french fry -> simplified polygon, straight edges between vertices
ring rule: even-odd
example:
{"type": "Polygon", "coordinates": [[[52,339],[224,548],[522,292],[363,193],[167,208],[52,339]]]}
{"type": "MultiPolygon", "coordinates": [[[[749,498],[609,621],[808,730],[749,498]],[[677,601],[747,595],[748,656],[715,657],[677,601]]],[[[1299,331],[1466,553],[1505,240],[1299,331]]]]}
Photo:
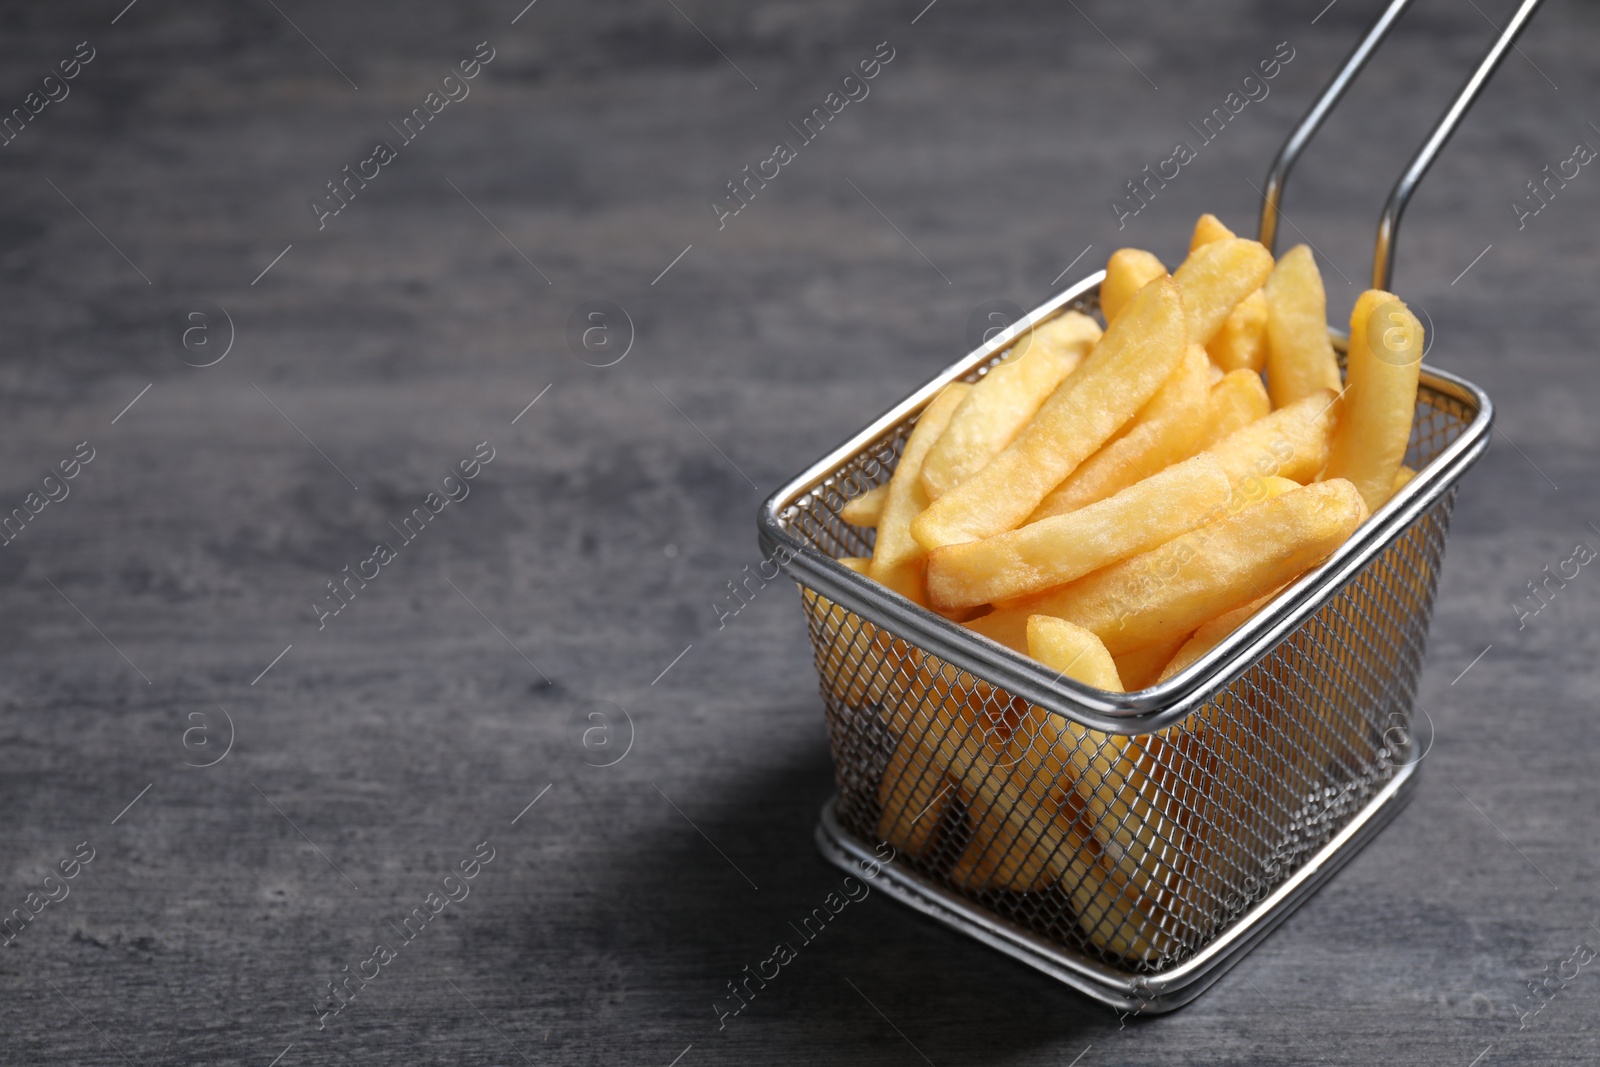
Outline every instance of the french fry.
{"type": "Polygon", "coordinates": [[[1191,253],[1203,245],[1219,240],[1236,237],[1234,233],[1213,214],[1205,213],[1200,216],[1194,229],[1189,249],[1191,253]]]}
{"type": "Polygon", "coordinates": [[[1238,238],[1224,238],[1203,245],[1193,251],[1172,277],[1182,291],[1188,327],[1188,340],[1205,346],[1211,341],[1235,307],[1261,286],[1273,269],[1272,255],[1259,242],[1238,238]]]}
{"type": "Polygon", "coordinates": [[[1195,452],[1209,415],[1208,364],[1203,348],[1190,344],[1182,362],[1128,426],[1083,463],[1067,479],[1048,494],[1030,517],[1030,523],[1063,514],[1109,497],[1195,452]]]}
{"type": "MultiPolygon", "coordinates": [[[[929,659],[918,650],[896,638],[892,642],[888,659],[894,663],[896,669],[884,708],[884,717],[890,729],[898,733],[911,732],[913,723],[926,724],[931,713],[929,702],[940,703],[944,698],[936,698],[936,694],[947,693],[964,679],[970,685],[973,680],[955,667],[929,659]]],[[[962,719],[970,719],[970,712],[961,711],[962,719]]]]}
{"type": "MultiPolygon", "coordinates": [[[[903,731],[911,715],[940,679],[913,647],[853,612],[802,586],[800,591],[808,612],[814,612],[816,668],[837,704],[849,709],[880,708],[892,730],[903,731]]],[[[870,577],[870,558],[842,557],[837,562],[855,572],[870,577]]]]}
{"type": "Polygon", "coordinates": [[[1388,499],[1407,447],[1415,409],[1415,401],[1424,341],[1422,325],[1398,298],[1381,290],[1368,290],[1360,295],[1351,316],[1344,409],[1326,472],[1328,478],[1346,478],[1355,484],[1371,509],[1376,510],[1388,499]]]}
{"type": "Polygon", "coordinates": [[[1229,372],[1210,389],[1206,424],[1196,447],[1201,451],[1211,448],[1236,431],[1270,414],[1271,405],[1266,388],[1256,371],[1241,369],[1229,372]]]}
{"type": "MultiPolygon", "coordinates": [[[[962,622],[966,627],[1014,651],[1027,655],[1026,628],[1028,597],[1001,604],[986,615],[962,622]]],[[[1224,510],[1228,516],[1236,515],[1248,507],[1301,488],[1300,483],[1272,475],[1246,477],[1236,486],[1224,510]]],[[[1150,652],[1150,645],[1117,652],[1114,657],[1125,680],[1139,676],[1136,669],[1132,673],[1121,665],[1125,658],[1136,665],[1144,661],[1139,657],[1150,652]]],[[[1157,643],[1169,647],[1174,654],[1189,633],[1157,643]]],[[[1154,667],[1158,670],[1167,662],[1164,658],[1154,667]]],[[[1150,674],[1146,684],[1154,684],[1154,674],[1150,674]]]]}
{"type": "Polygon", "coordinates": [[[1124,691],[1115,663],[1103,643],[1093,633],[1063,619],[1045,615],[1034,615],[1027,620],[1027,642],[1030,656],[1059,671],[1062,675],[1091,686],[1113,692],[1124,691]]]}
{"type": "Polygon", "coordinates": [[[1268,338],[1267,331],[1268,307],[1264,292],[1258,289],[1243,300],[1230,312],[1219,331],[1207,345],[1207,351],[1213,362],[1225,372],[1243,369],[1259,372],[1266,366],[1268,355],[1268,338]]]}
{"type": "MultiPolygon", "coordinates": [[[[877,829],[879,838],[908,853],[921,856],[927,849],[955,793],[955,784],[948,780],[936,746],[922,743],[922,735],[909,731],[900,740],[879,783],[878,794],[881,812],[877,829]]],[[[923,729],[937,731],[964,729],[966,724],[957,717],[960,705],[939,708],[939,715],[932,720],[918,725],[923,729]]]]}
{"type": "Polygon", "coordinates": [[[1221,464],[1236,485],[1248,478],[1275,475],[1307,483],[1325,466],[1332,451],[1333,436],[1339,414],[1335,393],[1319,390],[1234,432],[1208,450],[1221,464]]]}
{"type": "Polygon", "coordinates": [[[1126,691],[1133,692],[1155,685],[1168,662],[1189,639],[1189,635],[1184,635],[1162,644],[1132,651],[1113,658],[1126,691]]]}
{"type": "Polygon", "coordinates": [[[1020,892],[1045,890],[1060,877],[1053,865],[1087,874],[1100,850],[1084,805],[1067,778],[1052,782],[1042,774],[1018,774],[1014,771],[986,781],[979,795],[969,801],[969,810],[981,814],[964,851],[949,876],[954,884],[974,890],[994,886],[1020,892]]]}
{"type": "MultiPolygon", "coordinates": [[[[1070,817],[1058,828],[1055,811],[1064,795],[1072,793],[1070,780],[1055,780],[1040,774],[1039,761],[1029,760],[1022,767],[1013,767],[1032,745],[1015,740],[1008,747],[1011,759],[976,782],[970,811],[976,827],[952,874],[953,882],[974,889],[996,884],[1019,890],[1044,888],[1053,879],[1045,859],[1061,845],[1063,836],[1075,836],[1067,858],[1093,840],[1092,830],[1080,829],[1074,834],[1070,817]],[[1050,841],[1049,852],[1035,854],[1041,841],[1050,841]]],[[[1065,676],[1115,693],[1123,690],[1116,667],[1100,641],[1087,631],[1058,619],[1036,616],[1028,622],[1028,652],[1065,676]]],[[[1033,708],[1028,715],[1033,721],[1046,714],[1033,708]]]]}
{"type": "Polygon", "coordinates": [[[1005,758],[1011,733],[1026,712],[1026,704],[983,681],[963,673],[955,689],[964,694],[972,725],[964,735],[948,735],[940,746],[940,754],[953,780],[957,781],[963,797],[971,803],[985,781],[998,770],[1002,775],[1011,763],[1005,758]]]}
{"type": "MultiPolygon", "coordinates": [[[[999,604],[988,614],[962,622],[968,628],[1017,652],[1027,655],[1026,625],[1027,613],[1026,609],[1030,597],[999,604]]],[[[1119,672],[1133,689],[1155,684],[1157,673],[1191,634],[1185,634],[1153,646],[1139,647],[1115,654],[1119,672]],[[1156,658],[1156,647],[1167,649],[1167,654],[1152,664],[1146,657],[1156,658]],[[1144,685],[1134,685],[1132,680],[1143,680],[1144,685]]],[[[1298,482],[1268,474],[1262,477],[1248,477],[1236,486],[1225,507],[1226,515],[1236,515],[1245,508],[1302,487],[1298,482]]]]}
{"type": "MultiPolygon", "coordinates": [[[[1169,928],[1171,919],[1164,920],[1165,909],[1137,888],[1101,851],[1095,862],[1092,875],[1075,879],[1070,875],[1062,877],[1062,884],[1069,889],[1079,926],[1093,946],[1120,956],[1143,960],[1161,957],[1174,950],[1176,938],[1169,928]]],[[[1086,809],[1083,818],[1087,819],[1090,813],[1086,809]]]]}
{"type": "Polygon", "coordinates": [[[925,551],[910,534],[911,523],[929,504],[920,482],[920,470],[925,457],[971,388],[960,382],[945,388],[923,411],[906,442],[890,483],[890,489],[879,518],[870,574],[874,579],[920,604],[925,602],[922,591],[922,572],[925,562],[925,551]]]}
{"type": "Polygon", "coordinates": [[[1037,325],[1032,332],[1028,350],[1041,347],[1062,358],[1070,359],[1076,365],[1097,344],[1103,333],[1097,321],[1090,316],[1075,310],[1068,310],[1037,325]]]}
{"type": "Polygon", "coordinates": [[[1209,455],[1201,455],[1165,469],[1101,501],[990,538],[934,549],[928,560],[927,593],[931,606],[953,609],[1018,598],[1059,586],[1120,560],[1150,550],[1202,524],[1228,502],[1232,486],[1220,464],[1209,455]]]}
{"type": "Polygon", "coordinates": [[[1158,258],[1145,250],[1126,248],[1115,251],[1107,262],[1106,275],[1100,286],[1099,294],[1102,313],[1108,325],[1114,320],[1137,292],[1150,282],[1168,274],[1158,258]]]}
{"type": "Polygon", "coordinates": [[[901,705],[912,704],[913,711],[891,716],[890,726],[903,732],[878,787],[881,814],[878,826],[879,837],[916,854],[924,853],[945,810],[959,795],[970,799],[989,777],[1008,747],[1010,734],[1022,715],[990,685],[947,665],[940,670],[942,684],[935,685],[925,669],[914,693],[901,705]],[[939,692],[950,694],[933,705],[939,692]]]}
{"type": "Polygon", "coordinates": [[[1177,538],[1153,550],[1120,562],[1054,591],[1011,603],[968,625],[982,633],[1013,633],[1017,615],[1048,614],[1071,621],[1098,635],[1114,656],[1174,639],[1282,584],[1325,559],[1368,515],[1359,493],[1349,482],[1339,479],[1312,484],[1261,502],[1177,538]]]}
{"type": "Polygon", "coordinates": [[[881,570],[879,574],[873,574],[870,567],[868,573],[869,577],[918,605],[925,606],[924,580],[925,558],[918,558],[898,566],[881,570]]]}
{"type": "Polygon", "coordinates": [[[877,525],[889,491],[889,485],[885,483],[847,501],[840,509],[839,516],[845,522],[858,527],[871,528],[877,525]]]}
{"type": "MultiPolygon", "coordinates": [[[[1116,955],[1148,960],[1172,952],[1179,939],[1207,929],[1217,918],[1207,903],[1216,888],[1217,829],[1238,819],[1237,805],[1213,797],[1200,768],[1203,763],[1233,791],[1242,786],[1237,769],[1205,759],[1211,748],[1232,751],[1247,759],[1242,746],[1226,745],[1209,719],[1182,728],[1198,735],[1134,738],[1097,733],[1035,708],[1012,731],[1008,757],[1015,763],[1003,780],[986,779],[973,803],[981,818],[951,880],[970,889],[997,886],[1019,891],[1040,890],[1056,880],[1072,900],[1079,926],[1090,945],[1116,955]],[[1194,863],[1180,861],[1174,853],[1196,856],[1194,863]]],[[[1106,654],[1083,651],[1092,636],[1073,626],[1078,639],[1041,640],[1038,622],[1030,649],[1046,665],[1070,674],[1084,670],[1086,681],[1110,684],[1105,672],[1085,667],[1106,654]]]]}
{"type": "Polygon", "coordinates": [[[1341,383],[1337,361],[1328,334],[1325,290],[1310,247],[1298,244],[1280,259],[1265,283],[1268,345],[1267,366],[1268,389],[1275,409],[1286,407],[1321,389],[1340,390],[1341,383]]]}
{"type": "Polygon", "coordinates": [[[1271,476],[1247,478],[1236,486],[1228,504],[1228,515],[1235,515],[1247,507],[1265,500],[1273,498],[1302,487],[1299,482],[1277,476],[1271,476]]]}
{"type": "Polygon", "coordinates": [[[1027,613],[1019,611],[997,610],[961,624],[973,631],[1021,654],[1027,655],[1026,628],[1027,613]]]}
{"type": "Polygon", "coordinates": [[[1015,437],[1100,338],[1101,330],[1092,318],[1075,311],[1069,311],[1037,327],[1028,338],[1023,352],[992,368],[970,390],[923,461],[920,474],[922,487],[931,503],[987,463],[1015,437]]]}
{"type": "MultiPolygon", "coordinates": [[[[1245,369],[1259,372],[1265,365],[1267,348],[1266,331],[1267,308],[1264,293],[1258,289],[1243,300],[1230,312],[1219,331],[1206,346],[1208,354],[1216,366],[1223,372],[1245,369]]],[[[1196,225],[1190,245],[1190,253],[1205,245],[1236,235],[1211,213],[1202,214],[1196,225]]]]}
{"type": "Polygon", "coordinates": [[[1185,353],[1183,303],[1175,283],[1162,279],[1140,291],[1077,370],[1055,392],[1020,435],[984,467],[929,506],[912,524],[912,535],[926,550],[991,536],[1019,526],[1048,494],[1103,444],[1146,403],[1171,374],[1185,353]]]}
{"type": "MultiPolygon", "coordinates": [[[[815,613],[815,650],[817,671],[837,704],[846,708],[864,708],[883,703],[897,673],[893,668],[869,673],[860,668],[863,663],[900,663],[890,657],[894,654],[895,640],[888,633],[839,605],[802,586],[801,594],[808,611],[815,613]]],[[[839,561],[859,573],[866,573],[858,558],[839,561]]]]}
{"type": "Polygon", "coordinates": [[[1221,917],[1217,892],[1243,859],[1235,843],[1252,789],[1253,759],[1261,743],[1239,729],[1233,717],[1211,709],[1162,734],[1127,737],[1103,734],[1049,717],[1027,722],[1013,732],[1013,747],[1021,752],[1011,780],[1071,782],[1071,789],[1056,805],[1013,806],[1011,820],[1028,811],[1032,819],[1014,832],[1020,840],[1036,839],[1039,844],[1016,865],[1026,874],[1030,862],[1057,876],[1073,902],[1080,929],[1094,947],[1142,960],[1171,953],[1179,943],[1207,935],[1221,917]]]}
{"type": "Polygon", "coordinates": [[[1209,707],[1177,728],[1133,740],[1121,747],[1120,760],[1103,775],[1095,766],[1079,779],[1079,792],[1088,791],[1090,810],[1104,810],[1095,827],[1102,848],[1100,868],[1108,886],[1121,886],[1121,899],[1128,899],[1122,925],[1106,932],[1136,945],[1145,940],[1159,951],[1164,945],[1143,932],[1152,925],[1175,940],[1193,941],[1210,935],[1228,906],[1219,900],[1229,882],[1241,876],[1241,861],[1250,854],[1238,844],[1251,830],[1245,820],[1262,791],[1255,786],[1263,772],[1257,762],[1267,733],[1238,705],[1209,707]]]}
{"type": "Polygon", "coordinates": [[[1163,682],[1179,673],[1207,653],[1274,598],[1282,590],[1276,589],[1271,592],[1243,606],[1223,614],[1200,627],[1188,641],[1178,650],[1160,673],[1158,681],[1163,682]]]}
{"type": "MultiPolygon", "coordinates": [[[[1007,843],[1005,854],[1021,876],[1055,875],[1072,898],[1081,929],[1094,946],[1141,959],[1168,950],[1171,942],[1158,917],[1165,917],[1141,886],[1154,880],[1140,866],[1156,849],[1152,823],[1172,836],[1170,827],[1156,823],[1150,803],[1138,795],[1137,769],[1146,739],[1100,733],[1032,708],[1027,719],[1013,731],[1011,749],[1016,765],[1009,779],[1012,790],[1045,797],[1044,804],[1010,804],[1007,831],[991,836],[990,852],[1007,843]]],[[[1110,654],[1093,634],[1077,626],[1044,623],[1036,616],[1029,623],[1029,651],[1044,664],[1065,674],[1083,670],[1086,680],[1110,681],[1116,675],[1099,664],[1110,654]]],[[[1004,862],[995,865],[998,874],[1007,870],[1004,862]]]]}
{"type": "Polygon", "coordinates": [[[1379,506],[1387,502],[1415,477],[1418,472],[1409,466],[1401,465],[1396,472],[1386,495],[1379,506]]]}

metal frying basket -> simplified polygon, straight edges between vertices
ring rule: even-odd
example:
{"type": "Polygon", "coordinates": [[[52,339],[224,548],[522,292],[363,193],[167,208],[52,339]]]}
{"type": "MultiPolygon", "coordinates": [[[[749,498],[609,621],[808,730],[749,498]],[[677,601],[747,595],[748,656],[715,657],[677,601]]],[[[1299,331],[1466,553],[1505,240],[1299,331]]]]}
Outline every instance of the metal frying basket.
{"type": "MultiPolygon", "coordinates": [[[[1484,391],[1456,376],[1423,366],[1406,462],[1419,472],[1336,552],[1190,667],[1160,685],[1124,695],[1089,688],[912,603],[836,561],[871,554],[874,534],[838,518],[844,502],[889,481],[911,428],[927,403],[951,382],[977,382],[1025,332],[1066,309],[1095,310],[1102,271],[1080,281],[950,367],[770,497],[758,515],[762,548],[800,585],[828,720],[838,794],[824,807],[816,838],[825,856],[843,868],[884,862],[884,841],[895,851],[878,884],[903,902],[1114,1007],[1160,1013],[1192,1000],[1317,888],[1397,812],[1417,780],[1410,720],[1457,483],[1488,445],[1493,410],[1484,391]],[[1046,758],[1018,760],[1018,741],[1046,758]]],[[[1525,0],[1393,189],[1380,224],[1373,285],[1387,284],[1398,221],[1412,190],[1538,4],[1525,0]]],[[[1261,238],[1272,247],[1279,200],[1293,160],[1410,0],[1393,0],[1299,124],[1275,160],[1265,190],[1261,238]]]]}

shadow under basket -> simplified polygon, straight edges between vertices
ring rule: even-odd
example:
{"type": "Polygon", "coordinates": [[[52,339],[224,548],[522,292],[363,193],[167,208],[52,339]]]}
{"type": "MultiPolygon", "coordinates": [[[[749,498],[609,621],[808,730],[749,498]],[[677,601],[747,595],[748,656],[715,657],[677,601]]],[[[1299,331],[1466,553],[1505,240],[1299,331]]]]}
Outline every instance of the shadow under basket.
{"type": "Polygon", "coordinates": [[[1021,333],[1069,308],[1092,312],[1102,275],[1096,274],[1047,302],[1012,329],[959,361],[766,500],[758,519],[763,548],[800,586],[826,711],[838,793],[825,807],[816,835],[824,856],[847,870],[883,861],[882,841],[895,849],[877,882],[892,897],[1113,1007],[1144,1012],[1168,1011],[1194,998],[1303,901],[1400,810],[1416,780],[1418,754],[1411,717],[1457,482],[1487,446],[1493,410],[1485,393],[1462,379],[1424,366],[1406,462],[1419,472],[1321,566],[1301,578],[1203,658],[1167,682],[1134,693],[1114,694],[1081,685],[889,591],[836,561],[872,554],[873,531],[848,525],[837,514],[846,501],[888,481],[919,412],[948,383],[978,381],[1021,333]]]}

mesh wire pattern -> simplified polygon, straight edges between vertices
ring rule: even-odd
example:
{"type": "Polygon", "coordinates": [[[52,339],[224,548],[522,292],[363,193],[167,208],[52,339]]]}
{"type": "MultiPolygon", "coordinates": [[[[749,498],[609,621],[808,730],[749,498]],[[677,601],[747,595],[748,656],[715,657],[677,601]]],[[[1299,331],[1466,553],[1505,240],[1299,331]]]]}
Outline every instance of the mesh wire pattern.
{"type": "MultiPolygon", "coordinates": [[[[867,618],[802,585],[802,599],[824,700],[838,792],[834,814],[842,828],[862,842],[888,841],[913,871],[993,917],[1019,926],[1065,951],[1129,975],[1156,975],[1192,959],[1343,829],[1407,761],[1412,710],[1455,492],[1453,485],[1383,546],[1335,595],[1184,719],[1157,734],[1105,735],[1026,703],[981,676],[931,654],[877,619],[867,618]]],[[[833,558],[871,555],[873,531],[848,525],[837,516],[845,501],[890,480],[914,415],[868,444],[780,514],[780,522],[809,546],[833,558]]],[[[1405,462],[1420,470],[1461,434],[1477,413],[1469,404],[1423,383],[1405,462]]]]}

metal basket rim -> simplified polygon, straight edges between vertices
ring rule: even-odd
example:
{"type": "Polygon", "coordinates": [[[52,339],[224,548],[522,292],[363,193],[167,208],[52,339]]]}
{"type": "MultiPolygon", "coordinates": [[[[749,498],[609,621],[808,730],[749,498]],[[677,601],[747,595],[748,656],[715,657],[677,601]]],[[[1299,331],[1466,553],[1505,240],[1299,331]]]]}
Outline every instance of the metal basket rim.
{"type": "MultiPolygon", "coordinates": [[[[917,605],[805,544],[781,522],[782,512],[822,484],[861,451],[932,400],[944,386],[986,363],[1020,335],[1096,290],[1105,273],[1099,270],[1045,301],[1004,332],[959,359],[771,494],[757,512],[761,550],[794,580],[878,626],[1028,702],[1084,726],[1121,735],[1152,733],[1184,719],[1304,622],[1453,487],[1487,448],[1495,410],[1486,392],[1468,380],[1423,364],[1419,388],[1448,396],[1474,410],[1474,417],[1461,433],[1319,567],[1308,573],[1194,664],[1167,681],[1130,693],[1112,693],[1057,676],[1035,661],[917,605]]],[[[1342,347],[1343,335],[1329,330],[1342,347]]]]}

